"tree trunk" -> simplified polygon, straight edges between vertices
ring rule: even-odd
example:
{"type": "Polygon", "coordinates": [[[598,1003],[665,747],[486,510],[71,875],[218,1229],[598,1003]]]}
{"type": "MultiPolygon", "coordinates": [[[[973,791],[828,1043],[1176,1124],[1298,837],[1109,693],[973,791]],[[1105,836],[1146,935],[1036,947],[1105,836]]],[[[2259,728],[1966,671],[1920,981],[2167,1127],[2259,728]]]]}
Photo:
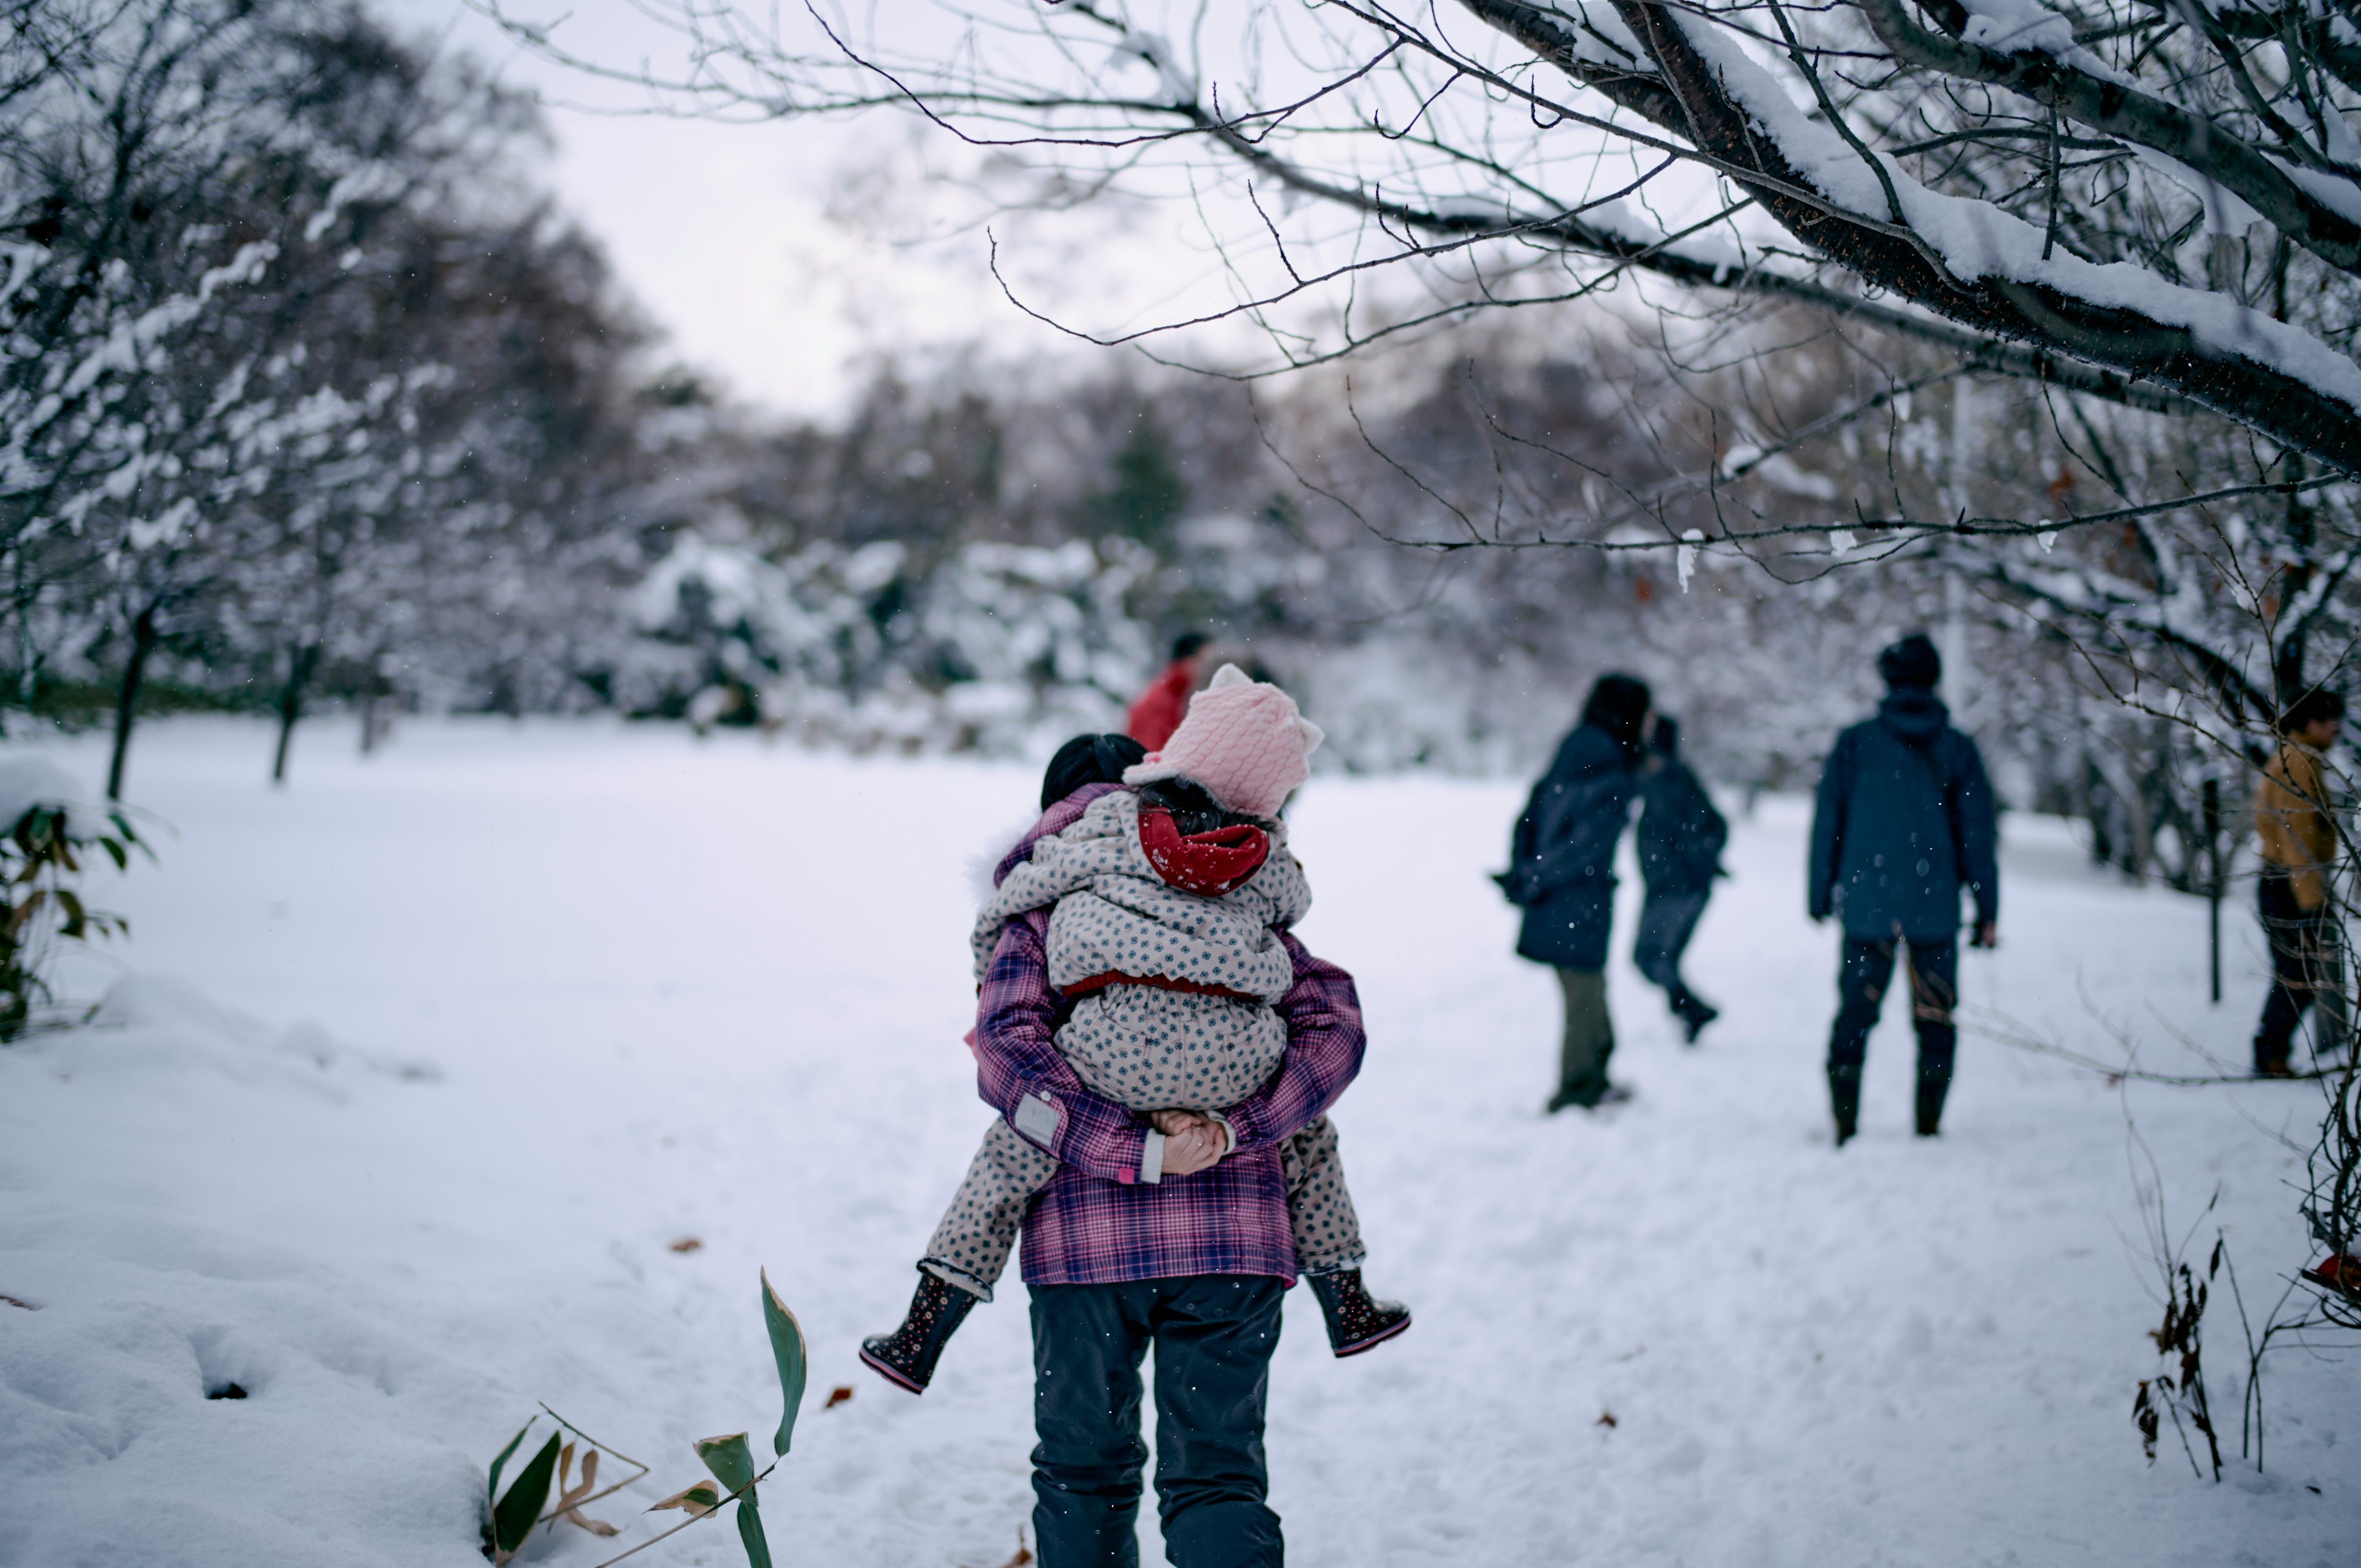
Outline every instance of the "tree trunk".
{"type": "Polygon", "coordinates": [[[2108,809],[2109,792],[2104,777],[2094,760],[2086,751],[2082,772],[2082,813],[2092,830],[2092,861],[2094,867],[2111,866],[2114,858],[2114,847],[2108,809]]]}
{"type": "Polygon", "coordinates": [[[132,646],[121,683],[106,794],[110,800],[120,800],[127,760],[127,752],[146,663],[157,641],[153,605],[140,610],[132,626],[132,646]]]}
{"type": "Polygon", "coordinates": [[[393,694],[393,685],[382,670],[383,654],[371,662],[361,702],[360,752],[365,757],[372,755],[384,736],[390,722],[384,716],[387,703],[393,694]]]}
{"type": "Polygon", "coordinates": [[[2154,851],[2154,821],[2149,799],[2145,789],[2135,787],[2126,793],[2125,801],[2127,816],[2126,845],[2123,863],[2124,870],[2137,883],[2145,883],[2154,851]]]}
{"type": "Polygon", "coordinates": [[[291,650],[289,674],[279,702],[280,725],[272,773],[272,784],[283,786],[294,729],[301,717],[303,695],[319,660],[320,649],[316,643],[291,650]]]}
{"type": "MultiPolygon", "coordinates": [[[[2284,712],[2309,689],[2305,673],[2307,635],[2304,618],[2290,618],[2268,629],[2279,641],[2273,652],[2274,711],[2265,718],[2274,728],[2284,712]]],[[[2317,539],[2316,515],[2304,505],[2301,495],[2288,497],[2285,525],[2286,538],[2296,549],[2299,558],[2288,565],[2278,588],[2279,603],[2284,607],[2295,599],[2310,583],[2313,571],[2301,557],[2308,554],[2317,539]]]]}
{"type": "Polygon", "coordinates": [[[41,590],[38,585],[27,591],[22,581],[21,551],[19,554],[17,601],[19,606],[18,614],[19,703],[29,714],[34,707],[38,689],[38,662],[34,649],[32,627],[41,590]]]}

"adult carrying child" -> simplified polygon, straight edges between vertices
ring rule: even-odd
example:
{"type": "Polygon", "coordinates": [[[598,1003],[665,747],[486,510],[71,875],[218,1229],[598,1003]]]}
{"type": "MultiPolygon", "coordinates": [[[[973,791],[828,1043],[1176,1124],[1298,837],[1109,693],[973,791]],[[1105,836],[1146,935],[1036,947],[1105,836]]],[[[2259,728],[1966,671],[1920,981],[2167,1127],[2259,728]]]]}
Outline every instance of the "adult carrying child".
{"type": "MultiPolygon", "coordinates": [[[[1288,1029],[1274,1007],[1295,981],[1292,959],[1278,936],[1303,916],[1311,894],[1278,815],[1321,737],[1284,692],[1225,665],[1163,749],[1123,771],[1120,787],[1104,783],[1065,796],[1060,811],[1082,802],[1079,814],[1004,861],[972,937],[979,984],[1007,921],[1047,908],[1048,975],[1070,1008],[1054,1036],[1056,1047],[1088,1088],[1151,1119],[1137,1179],[1152,1185],[1167,1179],[1168,1150],[1206,1143],[1216,1160],[1236,1142],[1222,1113],[1261,1089],[1285,1058],[1288,1029]]],[[[902,1327],[863,1343],[863,1361],[913,1392],[928,1386],[942,1346],[977,1300],[990,1299],[1034,1195],[1055,1175],[1056,1110],[1029,1102],[992,1127],[919,1264],[922,1278],[902,1327]]],[[[1411,1321],[1407,1309],[1369,1299],[1358,1277],[1364,1251],[1332,1124],[1323,1114],[1285,1141],[1281,1152],[1298,1272],[1312,1281],[1336,1355],[1356,1354],[1400,1333],[1411,1321]]]]}

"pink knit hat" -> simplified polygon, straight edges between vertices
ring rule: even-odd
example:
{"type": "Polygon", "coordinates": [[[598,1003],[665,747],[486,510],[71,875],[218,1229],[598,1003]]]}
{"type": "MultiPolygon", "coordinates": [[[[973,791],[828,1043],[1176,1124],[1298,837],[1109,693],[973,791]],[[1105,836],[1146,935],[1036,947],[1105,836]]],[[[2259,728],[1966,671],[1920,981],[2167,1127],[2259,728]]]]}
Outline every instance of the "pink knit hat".
{"type": "Polygon", "coordinates": [[[1235,664],[1224,664],[1206,689],[1192,697],[1184,718],[1161,749],[1123,773],[1123,783],[1135,786],[1182,775],[1203,787],[1227,810],[1265,817],[1275,817],[1290,793],[1308,777],[1307,757],[1322,743],[1323,730],[1301,716],[1295,701],[1275,685],[1255,682],[1235,664]]]}

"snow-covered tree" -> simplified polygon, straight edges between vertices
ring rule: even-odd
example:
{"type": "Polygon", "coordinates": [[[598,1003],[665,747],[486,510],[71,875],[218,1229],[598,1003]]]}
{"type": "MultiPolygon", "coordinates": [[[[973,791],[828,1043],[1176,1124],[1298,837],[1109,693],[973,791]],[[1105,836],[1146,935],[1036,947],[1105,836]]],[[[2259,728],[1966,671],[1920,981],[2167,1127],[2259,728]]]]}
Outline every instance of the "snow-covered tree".
{"type": "MultiPolygon", "coordinates": [[[[35,614],[41,595],[97,569],[137,583],[148,562],[186,532],[199,509],[252,483],[251,461],[217,444],[223,420],[246,412],[247,386],[233,379],[192,388],[184,357],[232,336],[244,290],[274,258],[278,225],[233,212],[219,193],[238,184],[284,116],[271,89],[286,84],[272,46],[232,6],[91,5],[13,6],[0,56],[9,113],[0,118],[0,205],[8,271],[0,290],[0,535],[21,660],[34,664],[33,629],[67,627],[76,617],[35,614]],[[186,428],[192,398],[203,432],[186,428]]],[[[134,648],[124,665],[133,691],[173,595],[134,588],[122,628],[134,648]]]]}
{"type": "Polygon", "coordinates": [[[119,652],[120,696],[110,793],[118,792],[142,681],[159,646],[202,640],[233,564],[268,547],[264,499],[288,468],[343,437],[367,409],[318,384],[311,330],[346,281],[351,236],[399,201],[404,176],[387,153],[410,149],[404,62],[358,16],[306,6],[219,0],[147,0],[147,4],[49,6],[6,38],[7,71],[27,85],[0,140],[0,176],[16,234],[0,404],[8,465],[0,493],[20,626],[35,595],[63,588],[83,598],[119,652]]]}
{"type": "MultiPolygon", "coordinates": [[[[1093,275],[1094,289],[1016,302],[1076,334],[1260,377],[1406,343],[1461,343],[1504,316],[1564,347],[1521,360],[1592,367],[1590,394],[1614,403],[1567,432],[1571,399],[1465,378],[1455,394],[1482,429],[1436,444],[1334,397],[1306,442],[1274,442],[1300,481],[1358,513],[1375,537],[1424,553],[1660,552],[1683,587],[1699,567],[1743,557],[1781,583],[1880,563],[1958,576],[2070,641],[2081,629],[2201,697],[2239,669],[2250,719],[2323,674],[2324,616],[2347,590],[2349,486],[2361,466],[2361,29],[2331,0],[2186,7],[2142,0],[1858,0],[1805,10],[1767,0],[1471,0],[1416,12],[1378,5],[940,4],[895,16],[657,4],[685,41],[679,69],[587,60],[525,0],[498,0],[516,36],[545,55],[654,83],[679,107],[767,117],[902,108],[979,149],[980,183],[1039,210],[1141,197],[1185,202],[1225,271],[1226,293],[1159,308],[1171,276],[1093,275]],[[2245,574],[2275,630],[2190,622],[2212,529],[2246,541],[2245,574]],[[1594,302],[1633,339],[1619,357],[1571,324],[1568,302],[1594,302]],[[2002,455],[1979,443],[1988,422],[2031,444],[2002,455]]],[[[1491,578],[1507,626],[1565,578],[1530,565],[1491,578]]]]}
{"type": "Polygon", "coordinates": [[[519,148],[539,133],[532,107],[459,60],[435,60],[396,41],[357,10],[283,0],[132,0],[32,8],[0,50],[20,112],[0,127],[0,234],[14,235],[0,390],[0,539],[22,689],[44,663],[77,663],[117,685],[113,789],[118,791],[144,682],[156,659],[225,699],[266,691],[282,719],[278,770],[308,694],[319,684],[373,700],[425,688],[443,702],[543,706],[571,679],[566,644],[619,621],[600,597],[642,564],[631,517],[614,502],[638,485],[623,381],[642,334],[613,299],[601,259],[517,177],[519,148]]]}
{"type": "MultiPolygon", "coordinates": [[[[2211,409],[2290,453],[2350,470],[2361,466],[2361,370],[2351,355],[2361,270],[2361,141],[2345,118],[2361,102],[2361,31],[2329,0],[2187,8],[2141,0],[1867,0],[1802,9],[1766,0],[1475,0],[1418,12],[1356,0],[1301,8],[1250,0],[1208,9],[1116,3],[972,9],[953,1],[920,19],[658,4],[687,41],[679,71],[653,74],[686,102],[780,116],[897,104],[1001,154],[1105,179],[1082,190],[1180,192],[1174,168],[1228,192],[1196,192],[1238,280],[1235,312],[1267,321],[1283,359],[1330,356],[1410,323],[1602,290],[1622,278],[1662,280],[1698,302],[1767,298],[1939,346],[1992,370],[2146,406],[2211,409]],[[1285,315],[1288,306],[1406,266],[1432,278],[1439,292],[1422,311],[1338,309],[1323,330],[1285,315]]],[[[504,0],[517,35],[563,59],[566,33],[504,0]]]]}

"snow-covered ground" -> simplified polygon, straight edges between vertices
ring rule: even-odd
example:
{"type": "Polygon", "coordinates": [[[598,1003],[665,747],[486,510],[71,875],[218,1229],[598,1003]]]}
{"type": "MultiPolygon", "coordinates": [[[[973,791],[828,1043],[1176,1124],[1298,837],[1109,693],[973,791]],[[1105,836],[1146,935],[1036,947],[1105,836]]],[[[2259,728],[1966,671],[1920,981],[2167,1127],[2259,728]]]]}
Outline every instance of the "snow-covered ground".
{"type": "MultiPolygon", "coordinates": [[[[764,1264],[811,1338],[813,1403],[763,1507],[783,1564],[990,1566],[1009,1558],[1028,1509],[1029,1361],[1021,1288],[973,1315],[923,1400],[895,1392],[856,1365],[856,1340],[897,1320],[918,1248],[984,1126],[966,1054],[968,862],[1025,816],[1036,778],[1016,768],[835,757],[613,725],[418,724],[366,763],[332,725],[303,735],[288,791],[265,787],[268,735],[246,724],[188,720],[141,733],[133,795],[159,819],[159,864],[92,890],[135,922],[108,1026],[0,1052],[0,1291],[35,1310],[0,1303],[0,1563],[28,1564],[474,1564],[481,1467],[540,1400],[656,1470],[597,1512],[628,1528],[613,1546],[565,1529],[527,1559],[588,1565],[648,1532],[636,1509],[700,1475],[690,1441],[776,1419],[755,1277],[764,1264]]],[[[1555,986],[1510,955],[1514,919],[1488,884],[1521,790],[1411,777],[1313,782],[1295,828],[1317,900],[1303,936],[1359,977],[1372,1039],[1367,1071],[1337,1111],[1378,1287],[1418,1310],[1404,1340],[1348,1364],[1327,1357],[1312,1301],[1292,1296],[1271,1394],[1273,1495],[1299,1564],[2352,1564],[2361,1530],[2357,1368],[2288,1354],[2267,1369],[2270,1469],[2201,1485],[2172,1442],[2150,1469],[2129,1420],[2156,1321],[2131,1125],[2162,1167],[2175,1224],[2225,1228],[2252,1305],[2304,1258],[2289,1187],[2318,1101],[2304,1086],[2118,1090],[1971,1037],[1942,1140],[1907,1135],[1910,1045],[1896,1006],[1872,1043],[1863,1136],[1830,1149],[1818,1064],[1834,998],[1834,935],[1800,918],[1805,802],[1771,798],[1737,828],[1726,883],[1693,949],[1693,979],[1727,1014],[1693,1052],[1619,954],[1612,992],[1634,1103],[1608,1117],[1541,1115],[1554,1065],[1555,986]]],[[[2229,911],[2227,999],[2206,1004],[2202,905],[2093,878],[2058,823],[2009,821],[2003,951],[1963,962],[1966,997],[2106,1055],[2102,1013],[2155,1039],[2154,1066],[2192,1060],[2169,1030],[2236,1059],[2261,994],[2253,922],[2229,911]]],[[[703,1524],[633,1562],[737,1562],[727,1524],[703,1524]]],[[[2235,1326],[2216,1310],[2214,1398],[2237,1409],[2235,1326]]],[[[104,760],[88,738],[47,749],[85,780],[104,760]]]]}

